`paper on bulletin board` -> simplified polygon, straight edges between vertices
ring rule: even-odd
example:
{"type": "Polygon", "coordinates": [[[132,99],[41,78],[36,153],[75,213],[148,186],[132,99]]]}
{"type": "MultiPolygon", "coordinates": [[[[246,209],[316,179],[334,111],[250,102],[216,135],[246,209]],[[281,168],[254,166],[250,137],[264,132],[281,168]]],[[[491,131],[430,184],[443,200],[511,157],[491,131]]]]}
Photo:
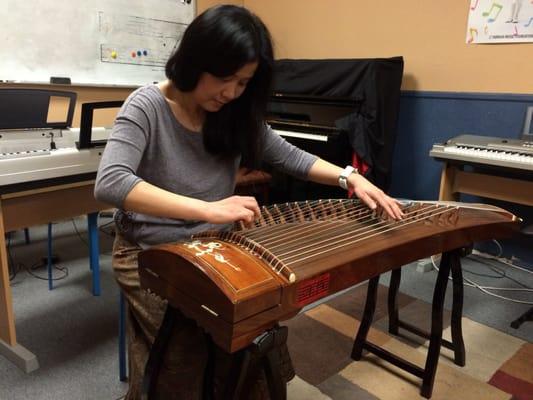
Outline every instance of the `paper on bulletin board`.
{"type": "Polygon", "coordinates": [[[483,43],[508,43],[533,42],[533,0],[472,0],[470,4],[466,42],[470,44],[483,43]]]}

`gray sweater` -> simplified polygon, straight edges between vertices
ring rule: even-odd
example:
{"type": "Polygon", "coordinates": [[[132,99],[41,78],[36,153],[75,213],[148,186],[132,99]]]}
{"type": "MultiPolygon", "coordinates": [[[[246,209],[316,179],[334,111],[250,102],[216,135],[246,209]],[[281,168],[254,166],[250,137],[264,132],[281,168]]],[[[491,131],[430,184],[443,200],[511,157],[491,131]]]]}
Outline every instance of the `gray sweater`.
{"type": "MultiPolygon", "coordinates": [[[[162,93],[156,85],[149,85],[138,89],[130,95],[119,112],[99,166],[95,188],[95,197],[118,208],[115,218],[118,230],[129,240],[144,246],[187,239],[192,234],[211,229],[228,229],[223,225],[214,225],[201,221],[171,219],[123,211],[124,200],[137,183],[144,181],[173,193],[208,201],[216,201],[230,196],[234,193],[236,173],[239,167],[240,157],[223,161],[204,150],[202,133],[190,131],[177,121],[162,93]]],[[[265,140],[263,159],[274,167],[299,178],[305,179],[316,157],[295,147],[266,127],[264,132],[265,140]]]]}

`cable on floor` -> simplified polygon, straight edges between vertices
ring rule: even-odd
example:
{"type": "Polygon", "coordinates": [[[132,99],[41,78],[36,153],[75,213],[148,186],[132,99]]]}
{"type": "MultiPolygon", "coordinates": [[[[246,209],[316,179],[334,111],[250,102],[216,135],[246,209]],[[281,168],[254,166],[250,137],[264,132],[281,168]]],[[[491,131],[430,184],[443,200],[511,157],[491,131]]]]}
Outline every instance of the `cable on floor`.
{"type": "Polygon", "coordinates": [[[24,269],[24,265],[21,263],[15,263],[11,252],[11,234],[9,233],[8,235],[6,247],[8,258],[9,281],[12,282],[20,271],[24,269]]]}
{"type": "MultiPolygon", "coordinates": [[[[43,263],[35,263],[30,267],[25,269],[29,275],[37,279],[49,281],[48,275],[44,276],[41,276],[33,271],[42,268],[46,268],[47,265],[43,263]]],[[[56,281],[64,279],[68,277],[69,271],[67,267],[64,267],[59,264],[53,264],[52,267],[54,269],[61,272],[61,275],[57,277],[52,277],[52,281],[56,281]]]]}
{"type": "MultiPolygon", "coordinates": [[[[522,288],[513,288],[493,287],[481,285],[465,277],[463,279],[465,285],[471,287],[476,288],[486,294],[503,300],[521,304],[533,305],[533,301],[525,301],[504,296],[491,292],[492,291],[503,291],[526,292],[533,292],[533,289],[526,286],[514,279],[506,275],[504,271],[490,265],[484,264],[494,271],[498,272],[499,276],[495,277],[490,275],[477,274],[480,276],[484,276],[494,278],[507,278],[524,287],[522,288]]],[[[533,273],[533,269],[531,270],[517,266],[511,261],[501,257],[503,250],[501,244],[495,240],[493,241],[498,245],[499,249],[498,256],[495,256],[477,251],[478,250],[473,250],[473,255],[486,259],[495,260],[511,267],[528,273],[533,273]]],[[[430,257],[434,270],[439,271],[438,267],[435,260],[436,256],[432,256],[430,257]]],[[[453,280],[452,276],[447,279],[453,280]]]]}

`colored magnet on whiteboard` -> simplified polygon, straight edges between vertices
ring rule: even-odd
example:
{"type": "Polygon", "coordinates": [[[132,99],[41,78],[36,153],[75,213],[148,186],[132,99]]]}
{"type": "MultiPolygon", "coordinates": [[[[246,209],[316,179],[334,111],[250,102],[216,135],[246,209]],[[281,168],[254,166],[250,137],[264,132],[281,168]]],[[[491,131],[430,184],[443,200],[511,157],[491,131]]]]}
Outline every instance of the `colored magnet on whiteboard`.
{"type": "Polygon", "coordinates": [[[136,56],[136,52],[132,51],[131,53],[131,57],[135,58],[136,56]]]}
{"type": "Polygon", "coordinates": [[[142,55],[141,51],[137,51],[137,56],[141,56],[142,55]]]}
{"type": "Polygon", "coordinates": [[[147,50],[143,50],[143,55],[145,56],[149,55],[148,54],[147,50]]]}
{"type": "Polygon", "coordinates": [[[112,51],[111,54],[111,58],[116,59],[117,57],[117,53],[116,51],[112,51]]]}

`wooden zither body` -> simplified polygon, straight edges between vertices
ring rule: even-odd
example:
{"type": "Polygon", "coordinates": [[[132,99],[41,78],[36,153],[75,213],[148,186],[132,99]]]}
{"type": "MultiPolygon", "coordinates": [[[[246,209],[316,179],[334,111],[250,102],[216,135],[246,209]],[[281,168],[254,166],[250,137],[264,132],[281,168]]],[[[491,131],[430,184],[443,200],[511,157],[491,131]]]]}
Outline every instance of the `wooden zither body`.
{"type": "Polygon", "coordinates": [[[261,217],[252,228],[235,230],[230,232],[207,232],[194,236],[190,241],[161,245],[142,251],[139,256],[139,269],[142,287],[163,297],[210,333],[215,343],[228,352],[234,352],[247,346],[254,338],[280,321],[292,317],[307,304],[420,258],[469,245],[476,241],[509,236],[519,228],[516,216],[496,207],[477,204],[430,202],[405,202],[402,206],[405,216],[401,221],[390,220],[381,213],[373,212],[357,200],[342,199],[290,203],[263,207],[261,217]]]}

